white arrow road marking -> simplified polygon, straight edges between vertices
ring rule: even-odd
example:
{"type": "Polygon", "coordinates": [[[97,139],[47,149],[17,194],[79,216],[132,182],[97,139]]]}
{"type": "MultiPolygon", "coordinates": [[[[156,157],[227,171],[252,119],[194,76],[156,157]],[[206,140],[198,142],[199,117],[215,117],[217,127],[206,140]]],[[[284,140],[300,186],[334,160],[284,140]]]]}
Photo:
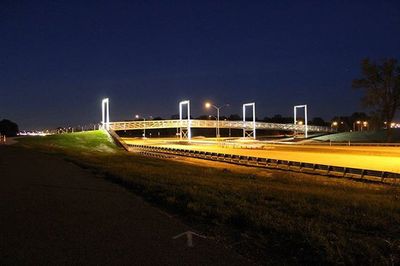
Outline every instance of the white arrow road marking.
{"type": "Polygon", "coordinates": [[[193,247],[193,235],[198,237],[206,239],[207,237],[196,233],[191,231],[188,231],[184,232],[173,237],[172,239],[177,239],[185,235],[187,236],[187,246],[189,247],[193,247]]]}

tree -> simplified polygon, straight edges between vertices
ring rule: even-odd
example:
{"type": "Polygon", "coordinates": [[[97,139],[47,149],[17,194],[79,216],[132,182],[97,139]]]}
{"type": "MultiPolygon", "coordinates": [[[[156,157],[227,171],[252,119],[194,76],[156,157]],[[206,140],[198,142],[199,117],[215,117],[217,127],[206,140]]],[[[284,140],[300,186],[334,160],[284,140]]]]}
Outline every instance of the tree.
{"type": "Polygon", "coordinates": [[[311,122],[312,125],[319,126],[327,126],[330,124],[326,122],[320,117],[314,117],[311,122]]]}
{"type": "Polygon", "coordinates": [[[233,121],[239,121],[243,119],[237,114],[231,114],[228,119],[228,120],[233,121]]]}
{"type": "MultiPolygon", "coordinates": [[[[269,122],[272,123],[293,123],[294,118],[292,117],[283,117],[283,116],[279,114],[275,114],[272,118],[268,118],[268,123],[269,122]]],[[[264,121],[266,121],[267,119],[266,117],[264,121]]]]}
{"type": "Polygon", "coordinates": [[[209,115],[201,115],[197,117],[197,119],[204,120],[209,120],[210,119],[209,115]]]}
{"type": "Polygon", "coordinates": [[[18,126],[17,124],[9,120],[5,119],[4,119],[0,121],[0,135],[6,135],[7,137],[11,137],[16,136],[19,131],[18,126]]]}
{"type": "MultiPolygon", "coordinates": [[[[400,107],[400,66],[395,58],[383,60],[379,65],[379,63],[371,62],[368,58],[363,60],[361,65],[362,73],[362,78],[353,80],[352,86],[356,89],[363,89],[365,93],[362,99],[362,102],[365,107],[372,107],[376,109],[374,113],[378,114],[381,123],[385,121],[387,125],[390,125],[397,111],[400,107]]],[[[389,142],[391,138],[391,133],[390,126],[387,126],[387,138],[389,142]]]]}

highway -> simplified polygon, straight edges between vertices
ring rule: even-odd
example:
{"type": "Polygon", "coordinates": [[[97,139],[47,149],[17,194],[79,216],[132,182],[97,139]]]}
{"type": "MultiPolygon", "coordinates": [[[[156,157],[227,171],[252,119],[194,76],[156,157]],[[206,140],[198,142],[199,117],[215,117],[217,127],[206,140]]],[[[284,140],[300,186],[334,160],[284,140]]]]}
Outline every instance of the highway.
{"type": "Polygon", "coordinates": [[[282,160],[286,160],[335,166],[357,168],[398,173],[400,173],[400,147],[350,146],[330,146],[306,145],[262,144],[264,145],[243,144],[250,147],[252,145],[256,148],[238,148],[220,145],[216,142],[206,141],[194,141],[182,144],[175,140],[169,139],[144,139],[122,138],[128,144],[146,145],[203,151],[215,152],[229,154],[249,156],[282,160]]]}

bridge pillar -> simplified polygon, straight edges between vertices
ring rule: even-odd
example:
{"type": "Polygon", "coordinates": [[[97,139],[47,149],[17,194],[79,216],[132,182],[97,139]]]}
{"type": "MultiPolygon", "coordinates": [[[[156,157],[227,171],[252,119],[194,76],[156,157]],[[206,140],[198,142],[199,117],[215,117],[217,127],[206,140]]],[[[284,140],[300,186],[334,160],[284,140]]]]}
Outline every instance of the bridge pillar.
{"type": "Polygon", "coordinates": [[[102,101],[102,128],[108,130],[109,130],[110,126],[109,111],[109,98],[104,98],[102,101]]]}
{"type": "Polygon", "coordinates": [[[184,100],[186,101],[181,101],[179,104],[179,112],[180,126],[180,130],[179,135],[180,133],[180,139],[187,138],[190,142],[191,138],[191,129],[190,110],[190,100],[184,100]],[[185,104],[187,107],[187,124],[186,128],[184,127],[183,126],[183,115],[182,108],[185,104]]]}
{"type": "Polygon", "coordinates": [[[256,117],[255,112],[255,103],[253,102],[254,103],[249,103],[243,104],[243,138],[250,137],[254,137],[252,138],[256,139],[256,126],[255,121],[256,117]],[[253,125],[252,129],[247,129],[246,124],[246,107],[252,107],[253,125]]]}
{"type": "Polygon", "coordinates": [[[297,123],[297,109],[300,108],[304,108],[304,118],[305,120],[304,125],[304,133],[305,138],[308,138],[308,120],[307,115],[308,117],[307,110],[307,105],[297,105],[295,106],[294,107],[294,124],[296,127],[297,123]]]}

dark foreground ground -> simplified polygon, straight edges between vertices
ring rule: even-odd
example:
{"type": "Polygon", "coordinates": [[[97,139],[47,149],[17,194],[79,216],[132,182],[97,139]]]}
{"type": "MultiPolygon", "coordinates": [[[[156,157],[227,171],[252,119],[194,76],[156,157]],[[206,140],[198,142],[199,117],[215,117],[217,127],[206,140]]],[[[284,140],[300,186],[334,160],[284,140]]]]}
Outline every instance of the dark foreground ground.
{"type": "Polygon", "coordinates": [[[46,264],[119,264],[142,265],[242,265],[250,263],[215,240],[194,238],[194,247],[188,248],[185,237],[176,240],[171,237],[191,229],[174,218],[145,203],[139,198],[117,185],[108,182],[60,158],[43,154],[30,150],[8,146],[0,146],[0,265],[19,264],[41,265],[46,264]]]}

